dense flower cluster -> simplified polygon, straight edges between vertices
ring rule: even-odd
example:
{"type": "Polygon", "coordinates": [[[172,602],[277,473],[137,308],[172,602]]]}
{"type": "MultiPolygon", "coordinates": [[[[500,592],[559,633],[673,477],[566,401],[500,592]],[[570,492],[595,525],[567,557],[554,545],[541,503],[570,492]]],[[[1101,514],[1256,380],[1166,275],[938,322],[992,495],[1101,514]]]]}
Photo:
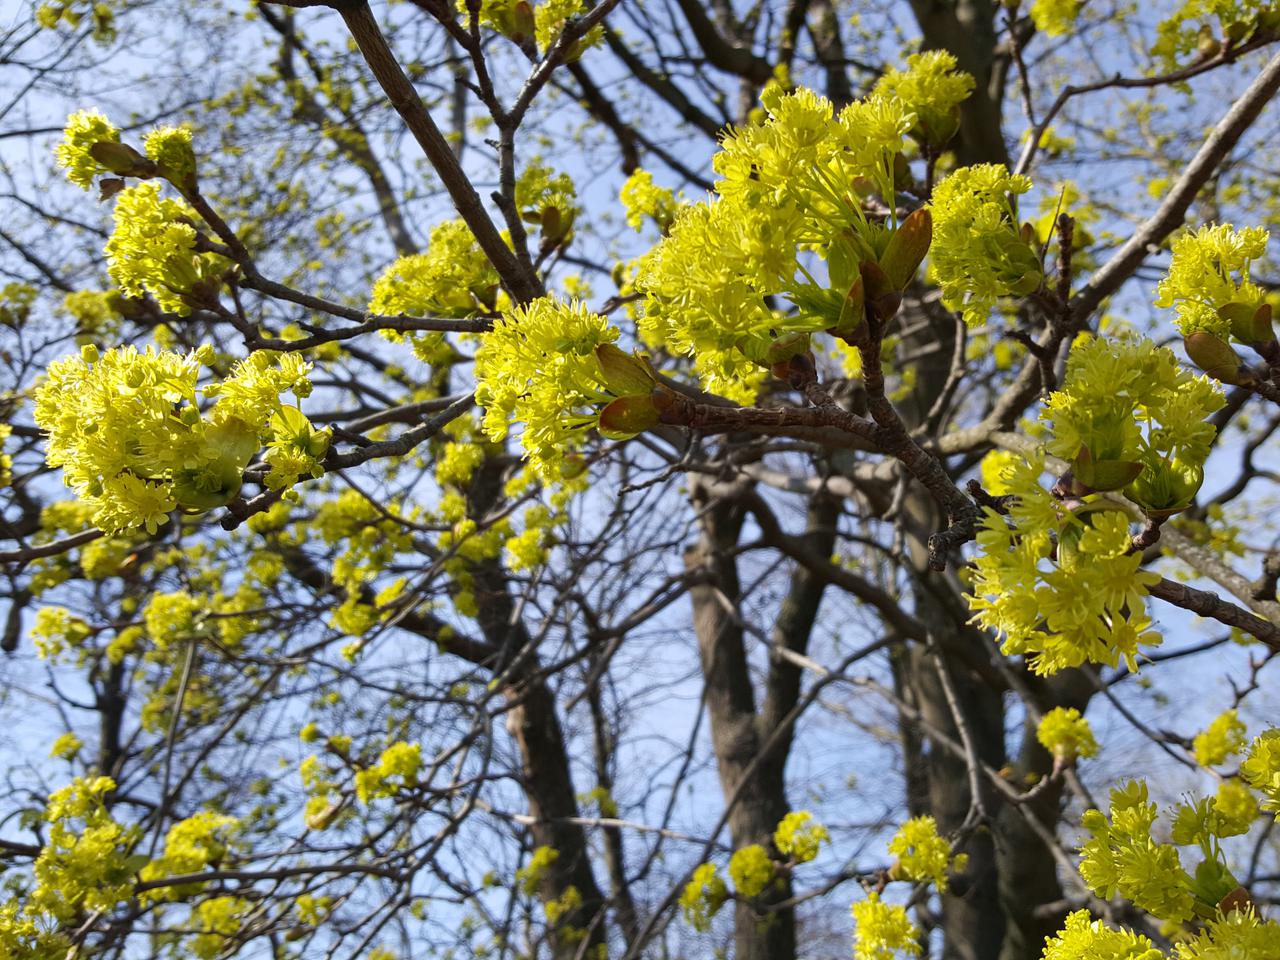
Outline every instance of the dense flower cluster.
{"type": "Polygon", "coordinates": [[[432,228],[426,252],[399,258],[387,268],[374,284],[369,309],[374,313],[390,315],[433,316],[455,318],[466,317],[495,310],[501,287],[497,273],[462,220],[451,220],[432,228]]]}
{"type": "Polygon", "coordinates": [[[121,137],[119,129],[114,126],[104,114],[96,109],[77,111],[69,116],[64,132],[64,140],[56,149],[55,155],[58,165],[64,168],[67,178],[74,184],[85,190],[91,189],[94,178],[103,173],[108,172],[106,167],[90,153],[90,149],[98,142],[118,143],[121,137]]]}
{"type": "Polygon", "coordinates": [[[934,884],[940,892],[946,892],[948,884],[947,873],[952,861],[952,844],[938,834],[936,819],[928,815],[912,818],[903,824],[888,845],[889,853],[897,858],[891,874],[894,878],[934,884]]]}
{"type": "Polygon", "coordinates": [[[620,333],[602,317],[576,302],[567,305],[551,298],[541,298],[503,315],[485,337],[476,355],[477,402],[485,408],[484,433],[495,442],[506,437],[511,419],[524,424],[520,439],[532,467],[545,477],[553,480],[562,474],[566,454],[580,445],[587,429],[602,426],[611,437],[627,437],[658,422],[648,395],[655,381],[645,361],[628,356],[612,345],[620,333]],[[635,408],[618,405],[630,397],[635,397],[635,408]],[[633,413],[650,418],[634,423],[629,417],[633,413]]]}
{"type": "Polygon", "coordinates": [[[1030,191],[1032,184],[1028,177],[1012,174],[1001,164],[982,164],[958,169],[936,186],[929,208],[934,219],[934,244],[930,257],[929,277],[941,287],[943,305],[962,313],[966,323],[973,325],[985,323],[999,298],[1031,293],[1044,282],[1038,254],[1020,224],[1012,197],[1030,191]]]}
{"type": "Polygon", "coordinates": [[[748,898],[758,897],[775,878],[775,868],[767,850],[761,844],[751,844],[737,849],[730,858],[729,873],[737,893],[748,898]]]}
{"type": "Polygon", "coordinates": [[[1266,808],[1276,813],[1280,821],[1280,729],[1272,729],[1265,732],[1252,742],[1247,759],[1241,766],[1241,776],[1251,785],[1260,791],[1267,797],[1266,808]]]}
{"type": "Polygon", "coordinates": [[[900,953],[915,957],[921,953],[921,930],[911,922],[902,906],[888,904],[882,901],[878,893],[871,892],[866,899],[852,904],[852,912],[855,922],[855,929],[853,953],[855,960],[895,960],[900,953]]]}
{"type": "Polygon", "coordinates": [[[414,785],[421,762],[421,748],[419,744],[410,744],[402,741],[393,743],[382,752],[377,763],[358,770],[355,776],[355,788],[358,799],[367,804],[374,798],[395,796],[400,790],[414,785]]]}
{"type": "Polygon", "coordinates": [[[1100,921],[1092,920],[1087,910],[1077,910],[1068,915],[1063,928],[1056,936],[1047,940],[1042,960],[1164,960],[1164,956],[1147,937],[1124,930],[1114,930],[1107,927],[1100,921]]]}
{"type": "Polygon", "coordinates": [[[1015,497],[1006,516],[988,508],[980,531],[971,602],[978,622],[1003,636],[1005,653],[1032,655],[1032,667],[1043,674],[1088,662],[1115,664],[1122,658],[1133,665],[1139,642],[1159,642],[1145,613],[1146,588],[1160,577],[1141,570],[1141,553],[1131,550],[1130,517],[1097,493],[1120,489],[1152,517],[1166,517],[1188,507],[1198,490],[1215,429],[1206,419],[1224,403],[1220,389],[1208,379],[1188,374],[1170,351],[1145,340],[1099,338],[1078,343],[1071,355],[1062,388],[1051,396],[1041,416],[1052,425],[1047,451],[1072,463],[1069,499],[1059,499],[1041,487],[1042,458],[1010,465],[1001,476],[1015,497]]]}
{"type": "Polygon", "coordinates": [[[161,308],[181,316],[187,315],[217,289],[231,262],[215,252],[196,252],[197,233],[193,223],[200,220],[194,210],[183,201],[162,196],[162,185],[157,182],[145,182],[123,189],[116,198],[114,231],[106,246],[109,275],[124,293],[136,299],[151,294],[161,308]]]}
{"type": "Polygon", "coordinates": [[[979,555],[975,559],[970,601],[976,621],[1001,636],[1005,654],[1029,656],[1029,667],[1042,675],[1087,662],[1107,663],[1134,662],[1139,643],[1157,643],[1160,637],[1151,631],[1144,600],[1147,590],[1160,576],[1140,570],[1142,555],[1132,552],[1128,516],[1115,510],[1078,513],[1067,508],[1039,484],[1044,462],[1040,457],[1014,466],[1003,474],[1016,499],[1009,505],[1007,517],[988,509],[978,536],[979,555]]]}
{"type": "Polygon", "coordinates": [[[895,196],[895,158],[900,155],[916,117],[900,99],[876,96],[849,104],[836,114],[830,101],[804,88],[789,93],[774,84],[763,93],[764,120],[729,132],[713,162],[719,176],[714,199],[680,208],[667,236],[639,264],[635,287],[647,296],[640,330],[648,341],[693,358],[706,386],[739,399],[750,399],[756,369],[806,351],[810,334],[829,329],[848,334],[861,324],[867,299],[906,286],[929,245],[928,219],[917,216],[906,233],[866,212],[865,199],[895,196]],[[877,290],[865,289],[864,264],[874,271],[877,290]],[[796,308],[784,314],[771,301],[783,296],[796,308]]]}
{"type": "Polygon", "coordinates": [[[637,231],[641,230],[646,218],[652,219],[664,234],[669,228],[679,207],[672,190],[654,184],[652,173],[637,167],[620,190],[620,199],[625,209],[627,224],[637,231]]]}
{"type": "Polygon", "coordinates": [[[1246,743],[1246,726],[1238,717],[1237,710],[1231,709],[1218,716],[1208,727],[1193,739],[1193,751],[1197,762],[1206,767],[1222,764],[1229,757],[1239,752],[1246,743]]]}
{"type": "Polygon", "coordinates": [[[911,131],[913,136],[935,147],[945,144],[955,135],[960,123],[960,104],[973,92],[975,81],[971,75],[958,69],[955,56],[946,50],[932,50],[908,56],[906,72],[889,67],[873,87],[873,95],[899,98],[916,116],[911,131]]]}
{"type": "Polygon", "coordinates": [[[200,367],[212,357],[203,350],[184,355],[149,348],[143,353],[130,346],[99,353],[87,346],[81,356],[55,360],[35,394],[34,419],[48,435],[46,462],[64,468],[64,480],[94,510],[93,521],[110,534],[143,525],[153,533],[173,509],[205,510],[228,503],[240,489],[244,467],[264,443],[287,446],[303,461],[288,468],[316,474],[328,443],[327,433],[314,431],[301,413],[284,418],[281,394],[291,390],[299,399],[310,394],[306,363],[295,354],[254,353],[239,364],[225,381],[197,388],[200,367]],[[216,399],[210,410],[199,409],[200,393],[216,399]]]}
{"type": "MultiPolygon", "coordinates": [[[[1186,336],[1203,330],[1225,340],[1233,336],[1245,342],[1268,338],[1252,334],[1256,311],[1264,306],[1265,291],[1250,280],[1250,264],[1264,256],[1269,235],[1263,228],[1250,227],[1237,231],[1229,224],[1204,226],[1184,232],[1171,242],[1172,256],[1167,276],[1158,283],[1155,305],[1163,307],[1176,307],[1178,328],[1186,336]]],[[[1270,336],[1270,308],[1266,306],[1264,330],[1270,336]]]]}
{"type": "Polygon", "coordinates": [[[1160,919],[1176,924],[1196,916],[1213,917],[1224,899],[1240,886],[1225,862],[1221,840],[1245,832],[1250,824],[1220,811],[1216,798],[1193,799],[1175,808],[1168,843],[1155,840],[1153,832],[1159,812],[1157,806],[1149,801],[1146,783],[1136,780],[1112,791],[1110,817],[1097,810],[1087,810],[1082,822],[1093,837],[1082,847],[1081,875],[1093,891],[1106,900],[1118,894],[1160,919]],[[1185,870],[1179,847],[1196,847],[1202,860],[1193,870],[1185,870]]]}
{"type": "Polygon", "coordinates": [[[794,811],[787,814],[778,825],[774,834],[774,844],[780,853],[791,858],[796,863],[805,863],[814,859],[818,854],[821,843],[830,841],[829,831],[820,823],[816,822],[809,811],[794,811]]]}
{"type": "Polygon", "coordinates": [[[1095,756],[1099,748],[1088,722],[1076,708],[1056,707],[1043,716],[1037,727],[1037,740],[1057,759],[1066,761],[1095,756]]]}
{"type": "Polygon", "coordinates": [[[704,932],[710,929],[711,920],[729,897],[727,886],[718,874],[716,866],[710,863],[703,863],[696,868],[691,879],[682,891],[679,902],[684,918],[695,931],[704,932]]]}

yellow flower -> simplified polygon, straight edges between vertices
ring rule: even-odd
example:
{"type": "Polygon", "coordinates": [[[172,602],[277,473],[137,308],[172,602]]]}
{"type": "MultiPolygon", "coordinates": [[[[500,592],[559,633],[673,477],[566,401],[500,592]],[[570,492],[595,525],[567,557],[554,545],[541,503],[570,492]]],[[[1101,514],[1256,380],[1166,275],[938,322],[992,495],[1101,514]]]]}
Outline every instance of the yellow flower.
{"type": "Polygon", "coordinates": [[[696,868],[691,879],[682,892],[679,902],[686,921],[697,931],[704,932],[710,929],[711,920],[727,900],[729,895],[727,887],[722,879],[718,876],[716,865],[709,863],[703,863],[696,868]]]}
{"type": "Polygon", "coordinates": [[[871,892],[866,899],[852,905],[852,913],[855,921],[854,952],[855,960],[894,960],[900,952],[917,957],[921,952],[920,938],[922,931],[911,922],[902,906],[883,903],[877,893],[871,892]]]}
{"type": "Polygon", "coordinates": [[[64,132],[64,140],[56,149],[56,160],[59,166],[64,168],[68,179],[74,184],[85,190],[91,189],[94,177],[109,171],[91,155],[90,150],[98,142],[120,143],[120,132],[100,111],[91,109],[70,114],[64,132]]]}
{"type": "Polygon", "coordinates": [[[744,897],[751,898],[759,896],[773,880],[775,874],[774,865],[764,847],[758,844],[752,844],[736,850],[729,861],[729,873],[737,892],[744,897]]]}
{"type": "Polygon", "coordinates": [[[813,860],[818,854],[821,842],[830,842],[830,836],[825,826],[813,820],[812,814],[807,811],[795,811],[787,814],[778,825],[774,834],[774,844],[780,853],[791,858],[795,863],[804,863],[813,860]]]}
{"type": "Polygon", "coordinates": [[[935,819],[931,816],[921,816],[905,821],[888,845],[889,853],[898,859],[892,871],[893,878],[935,884],[940,892],[946,892],[948,884],[946,875],[951,858],[952,847],[950,842],[939,836],[935,819]]]}
{"type": "Polygon", "coordinates": [[[1043,715],[1037,729],[1037,740],[1056,758],[1067,759],[1088,758],[1097,754],[1098,746],[1088,722],[1076,708],[1057,707],[1043,715]]]}
{"type": "Polygon", "coordinates": [[[1206,767],[1219,765],[1229,757],[1239,752],[1246,742],[1247,727],[1239,720],[1236,709],[1229,709],[1219,716],[1203,731],[1193,739],[1193,750],[1197,762],[1206,767]]]}

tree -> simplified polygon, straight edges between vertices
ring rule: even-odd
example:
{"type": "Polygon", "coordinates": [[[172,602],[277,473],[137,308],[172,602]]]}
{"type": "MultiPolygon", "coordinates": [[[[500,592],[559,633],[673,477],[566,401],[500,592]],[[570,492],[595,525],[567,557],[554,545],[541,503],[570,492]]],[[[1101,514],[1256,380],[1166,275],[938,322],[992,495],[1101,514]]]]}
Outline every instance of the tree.
{"type": "Polygon", "coordinates": [[[1280,648],[1280,538],[1271,515],[1280,359],[1271,313],[1280,305],[1264,225],[1275,213],[1276,12],[1255,2],[1144,9],[1110,0],[722,3],[471,2],[67,0],[23,10],[1,39],[5,192],[0,523],[7,687],[0,954],[17,957],[695,957],[718,951],[745,960],[847,955],[876,960],[916,954],[968,960],[1280,957],[1277,892],[1280,732],[1267,724],[1270,662],[1280,648]]]}

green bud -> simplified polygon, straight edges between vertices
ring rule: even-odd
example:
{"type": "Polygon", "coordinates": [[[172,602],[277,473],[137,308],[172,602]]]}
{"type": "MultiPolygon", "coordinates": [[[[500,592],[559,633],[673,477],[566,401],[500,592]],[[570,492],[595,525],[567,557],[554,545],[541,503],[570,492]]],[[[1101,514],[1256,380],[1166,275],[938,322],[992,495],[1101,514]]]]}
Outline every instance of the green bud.
{"type": "Polygon", "coordinates": [[[1077,482],[1090,492],[1102,492],[1122,489],[1140,475],[1143,469],[1142,462],[1120,459],[1094,459],[1089,447],[1085,446],[1080,451],[1073,463],[1072,471],[1077,482]]]}
{"type": "Polygon", "coordinates": [[[652,397],[646,393],[620,397],[607,404],[600,413],[598,429],[602,436],[612,440],[626,440],[657,425],[659,421],[659,410],[652,397]]]}
{"type": "Polygon", "coordinates": [[[1210,24],[1206,23],[1199,28],[1197,43],[1197,52],[1201,59],[1211,59],[1219,54],[1222,49],[1222,45],[1215,35],[1210,24]]]}
{"type": "Polygon", "coordinates": [[[1176,460],[1168,462],[1162,459],[1152,463],[1148,462],[1140,475],[1123,490],[1126,496],[1143,509],[1147,516],[1156,519],[1165,518],[1185,510],[1191,505],[1203,482],[1203,471],[1202,467],[1176,460]]]}
{"type": "Polygon", "coordinates": [[[1241,359],[1224,339],[1206,331],[1197,331],[1184,338],[1184,347],[1189,358],[1197,367],[1215,379],[1227,384],[1237,384],[1243,379],[1241,371],[1241,359]]]}
{"type": "Polygon", "coordinates": [[[1220,317],[1230,323],[1232,336],[1244,343],[1266,342],[1274,339],[1274,330],[1272,324],[1272,309],[1270,304],[1264,303],[1258,306],[1237,301],[1225,304],[1216,311],[1220,317]]]}
{"type": "Polygon", "coordinates": [[[174,475],[173,496],[179,507],[193,511],[203,511],[226,505],[238,494],[242,481],[242,470],[234,463],[226,458],[214,461],[204,468],[178,471],[174,475]]]}
{"type": "Polygon", "coordinates": [[[890,286],[899,291],[905,290],[930,248],[932,237],[932,220],[930,212],[923,207],[912,212],[892,234],[879,261],[890,286]]]}
{"type": "Polygon", "coordinates": [[[142,178],[154,177],[157,171],[156,164],[126,144],[110,141],[98,141],[89,147],[88,151],[91,157],[111,172],[121,176],[132,176],[142,178]]]}
{"type": "Polygon", "coordinates": [[[810,345],[810,335],[806,333],[790,333],[774,340],[770,345],[766,354],[766,363],[771,366],[788,361],[809,351],[810,345]]]}
{"type": "Polygon", "coordinates": [[[604,384],[614,396],[619,397],[650,392],[657,381],[651,366],[646,359],[623,351],[612,344],[602,344],[594,350],[604,384]]]}
{"type": "Polygon", "coordinates": [[[860,271],[864,286],[865,305],[874,313],[877,319],[882,322],[892,318],[897,312],[901,304],[901,292],[892,283],[882,267],[876,261],[865,261],[860,264],[860,271]]]}

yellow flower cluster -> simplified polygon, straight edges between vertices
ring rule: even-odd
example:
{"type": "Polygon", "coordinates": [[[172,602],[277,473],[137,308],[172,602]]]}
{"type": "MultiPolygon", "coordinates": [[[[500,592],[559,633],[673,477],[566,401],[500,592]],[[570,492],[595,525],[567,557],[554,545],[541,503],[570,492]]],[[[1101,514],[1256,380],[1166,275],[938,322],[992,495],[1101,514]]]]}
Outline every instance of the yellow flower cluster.
{"type": "MultiPolygon", "coordinates": [[[[166,833],[164,856],[149,863],[139,873],[141,881],[153,881],[197,874],[220,862],[226,854],[230,840],[239,824],[236,818],[211,811],[203,811],[172,825],[166,833]]],[[[173,899],[200,889],[199,883],[156,888],[147,895],[153,899],[173,899]]]]}
{"type": "MultiPolygon", "coordinates": [[[[389,266],[374,284],[369,309],[376,314],[428,317],[464,318],[493,311],[499,303],[500,282],[495,269],[481,250],[467,225],[461,219],[443,222],[432,229],[426,252],[399,258],[389,266]]],[[[387,336],[396,340],[400,335],[391,331],[387,336]]]]}
{"type": "Polygon", "coordinates": [[[516,875],[517,887],[527,896],[533,896],[546,876],[549,869],[559,858],[559,851],[549,846],[544,845],[535,848],[526,864],[517,870],[516,875]]]}
{"type": "Polygon", "coordinates": [[[47,917],[61,923],[70,922],[84,911],[110,911],[132,896],[135,866],[129,856],[137,837],[136,829],[123,826],[112,818],[103,801],[104,796],[117,786],[108,776],[88,779],[80,778],[51,794],[45,813],[49,827],[47,840],[32,869],[36,883],[25,903],[25,910],[32,918],[47,917]]]}
{"type": "Polygon", "coordinates": [[[1225,862],[1221,840],[1247,832],[1251,821],[1240,814],[1248,806],[1238,797],[1228,797],[1228,808],[1220,810],[1218,798],[1192,799],[1174,809],[1168,844],[1154,839],[1153,831],[1159,812],[1156,804],[1149,802],[1147,784],[1138,780],[1112,790],[1110,818],[1097,810],[1086,811],[1082,823],[1093,836],[1082,848],[1081,875],[1094,892],[1106,900],[1118,894],[1162,920],[1176,924],[1195,917],[1214,917],[1223,901],[1240,886],[1225,862]],[[1197,848],[1202,861],[1192,870],[1184,869],[1179,847],[1197,848]]]}
{"type": "Polygon", "coordinates": [[[1164,960],[1164,956],[1147,937],[1124,930],[1112,930],[1099,921],[1092,920],[1087,910],[1078,910],[1068,915],[1063,928],[1055,937],[1047,938],[1042,960],[1164,960]]]}
{"type": "Polygon", "coordinates": [[[1076,708],[1057,707],[1044,714],[1037,728],[1037,740],[1057,759],[1068,761],[1095,756],[1099,748],[1088,722],[1076,708]]]}
{"type": "Polygon", "coordinates": [[[55,361],[35,393],[34,418],[47,435],[46,462],[64,468],[64,480],[93,511],[93,521],[109,534],[144,525],[152,533],[176,507],[199,511],[226,504],[239,492],[244,467],[264,443],[306,453],[288,467],[317,475],[328,443],[327,433],[314,431],[299,411],[285,418],[280,394],[291,390],[299,398],[309,395],[308,366],[295,354],[254,353],[239,364],[225,381],[197,388],[201,365],[212,359],[206,348],[186,355],[149,348],[143,353],[130,346],[99,353],[90,346],[79,355],[55,361]],[[216,398],[210,411],[200,410],[198,394],[216,398]]]}
{"type": "Polygon", "coordinates": [[[821,843],[830,841],[829,831],[822,824],[814,820],[811,813],[807,811],[794,811],[788,813],[778,825],[773,836],[774,844],[778,851],[798,864],[812,861],[818,854],[821,843]]]}
{"type": "Polygon", "coordinates": [[[986,323],[999,298],[1029,294],[1041,286],[1043,279],[1038,254],[1027,231],[1021,229],[1013,196],[1030,191],[1032,184],[1028,177],[1012,174],[1002,165],[982,164],[958,169],[936,186],[929,206],[934,222],[934,242],[930,256],[929,277],[942,288],[942,303],[949,309],[962,312],[965,323],[976,326],[986,323]]]}
{"type": "Polygon", "coordinates": [[[1145,339],[1095,339],[1078,342],[1073,349],[1062,387],[1051,396],[1041,417],[1052,423],[1052,438],[1047,446],[1048,452],[1072,463],[1073,476],[1085,493],[1120,489],[1151,516],[1167,516],[1187,508],[1203,481],[1203,466],[1217,431],[1207,419],[1226,402],[1220,387],[1208,378],[1190,374],[1171,351],[1145,339]]]}
{"type": "Polygon", "coordinates": [[[1146,589],[1160,577],[1140,570],[1141,555],[1131,551],[1128,515],[1112,510],[1078,513],[1067,509],[1039,485],[1044,462],[1040,457],[1014,465],[1002,475],[1015,495],[1007,517],[988,509],[980,529],[969,602],[978,623],[1000,635],[1006,655],[1029,655],[1029,667],[1043,675],[1086,662],[1117,664],[1121,658],[1134,664],[1139,643],[1158,643],[1145,612],[1146,589]]]}
{"type": "Polygon", "coordinates": [[[773,881],[775,874],[775,867],[767,850],[761,844],[751,844],[737,849],[730,858],[729,873],[737,893],[750,899],[759,896],[773,881]]]}
{"type": "Polygon", "coordinates": [[[971,75],[958,69],[955,56],[946,50],[933,50],[908,56],[906,72],[891,68],[885,71],[873,89],[873,95],[899,98],[915,115],[915,122],[911,129],[912,136],[936,148],[946,144],[957,132],[960,122],[960,104],[973,92],[975,81],[971,75]]]}
{"type": "Polygon", "coordinates": [[[1030,15],[1037,30],[1051,37],[1067,36],[1075,29],[1075,24],[1080,12],[1082,0],[1034,0],[1031,6],[1030,15]]]}
{"type": "Polygon", "coordinates": [[[89,191],[95,177],[109,170],[91,155],[90,150],[98,142],[120,143],[120,132],[101,111],[90,109],[76,112],[69,116],[64,131],[64,141],[55,149],[55,157],[59,166],[64,168],[67,178],[74,184],[89,191]]]}
{"type": "Polygon", "coordinates": [[[184,317],[213,296],[232,265],[228,259],[214,252],[196,253],[196,230],[192,223],[200,221],[196,212],[182,200],[162,197],[162,184],[155,182],[145,182],[124,189],[117,195],[114,213],[114,230],[106,246],[109,275],[126,295],[138,299],[150,293],[162,309],[184,317]]]}
{"type": "Polygon", "coordinates": [[[922,934],[919,928],[911,922],[902,906],[883,903],[878,893],[871,892],[866,899],[852,905],[855,928],[853,953],[855,960],[895,960],[900,953],[917,957],[921,952],[920,938],[922,934]]]}
{"type": "Polygon", "coordinates": [[[1231,709],[1226,711],[1210,723],[1208,727],[1193,739],[1193,752],[1198,763],[1206,767],[1222,764],[1229,757],[1239,752],[1247,741],[1247,729],[1244,723],[1240,721],[1236,709],[1231,709]]]}
{"type": "Polygon", "coordinates": [[[536,158],[524,170],[516,183],[515,202],[523,220],[539,225],[544,243],[558,243],[567,241],[578,212],[575,186],[568,174],[557,172],[536,158]]]}
{"type": "Polygon", "coordinates": [[[598,348],[615,342],[619,333],[602,317],[576,302],[567,305],[551,298],[541,298],[505,314],[484,337],[475,364],[477,402],[485,408],[484,431],[491,441],[501,441],[507,434],[511,418],[524,424],[521,439],[526,455],[537,472],[550,480],[559,476],[566,452],[580,445],[585,431],[599,421],[597,409],[611,399],[604,391],[598,348]]]}
{"type": "Polygon", "coordinates": [[[637,232],[641,230],[647,217],[652,220],[664,234],[668,231],[678,209],[678,203],[671,189],[655,185],[651,172],[637,168],[623,185],[620,192],[620,199],[624,207],[627,223],[637,232]]]}
{"type": "Polygon", "coordinates": [[[421,762],[421,746],[400,741],[391,744],[383,751],[377,763],[356,771],[355,779],[356,795],[361,802],[367,804],[373,799],[381,797],[393,797],[401,790],[414,785],[421,762]]]}
{"type": "Polygon", "coordinates": [[[1191,376],[1168,350],[1144,339],[1083,339],[1073,349],[1062,388],[1051,396],[1041,416],[1052,425],[1047,451],[1072,463],[1067,500],[1055,498],[1039,484],[1044,465],[1041,456],[1007,466],[1000,476],[1015,497],[1006,517],[988,508],[981,528],[970,603],[978,622],[1003,636],[1005,653],[1033,655],[1032,667],[1043,674],[1087,662],[1117,664],[1122,657],[1133,666],[1139,642],[1159,642],[1149,629],[1143,597],[1158,575],[1140,570],[1141,554],[1132,550],[1129,516],[1097,494],[1120,489],[1152,517],[1165,517],[1188,507],[1198,490],[1215,429],[1206,419],[1225,402],[1220,389],[1207,378],[1191,376]]]}
{"type": "Polygon", "coordinates": [[[729,897],[727,886],[719,876],[715,864],[703,863],[696,868],[691,879],[682,891],[679,902],[685,920],[698,932],[709,931],[712,919],[729,897]]]}
{"type": "Polygon", "coordinates": [[[194,187],[196,179],[196,162],[193,145],[192,132],[189,127],[162,126],[151,131],[144,137],[144,151],[148,158],[156,163],[162,176],[174,184],[183,187],[194,187]]]}
{"type": "MultiPolygon", "coordinates": [[[[890,873],[891,878],[916,882],[933,883],[941,893],[948,889],[947,871],[953,867],[952,844],[939,835],[935,818],[926,815],[913,818],[905,822],[890,841],[888,847],[889,853],[897,859],[890,873]]],[[[965,861],[960,857],[955,857],[955,868],[962,869],[965,861]]]]}
{"type": "MultiPolygon", "coordinates": [[[[558,40],[568,20],[586,13],[587,7],[583,0],[540,0],[536,4],[525,0],[482,0],[479,6],[479,22],[523,46],[536,42],[537,47],[545,52],[558,40]]],[[[603,37],[603,29],[597,26],[570,48],[566,55],[566,61],[570,62],[578,57],[588,48],[600,42],[603,37]]],[[[457,0],[457,10],[466,17],[471,17],[471,8],[465,0],[457,0]]]]}
{"type": "Polygon", "coordinates": [[[864,200],[895,197],[895,162],[916,117],[899,99],[876,96],[847,105],[837,115],[830,101],[804,88],[789,92],[772,84],[763,93],[764,119],[728,133],[713,163],[719,176],[713,200],[681,207],[666,237],[639,262],[634,286],[647,297],[640,325],[645,341],[693,358],[706,387],[745,400],[753,393],[757,367],[780,362],[807,351],[809,334],[829,329],[849,334],[864,320],[864,303],[907,285],[929,245],[928,223],[918,216],[906,233],[866,213],[864,200]],[[787,297],[798,309],[785,315],[771,305],[777,297],[787,297]],[[875,289],[861,277],[865,265],[874,271],[875,289]]]}
{"type": "Polygon", "coordinates": [[[1247,758],[1241,767],[1241,776],[1251,785],[1260,791],[1268,798],[1266,808],[1276,813],[1280,821],[1280,729],[1270,729],[1253,741],[1247,758]]]}
{"type": "MultiPolygon", "coordinates": [[[[1229,224],[1203,226],[1196,230],[1188,230],[1171,241],[1172,258],[1167,274],[1157,286],[1156,307],[1176,307],[1178,328],[1186,336],[1203,330],[1225,340],[1233,336],[1245,342],[1269,338],[1254,335],[1252,330],[1255,314],[1265,303],[1265,291],[1250,280],[1250,264],[1264,256],[1269,235],[1263,228],[1250,227],[1237,231],[1229,224]]],[[[1266,307],[1262,330],[1270,336],[1270,308],[1266,307]]]]}

